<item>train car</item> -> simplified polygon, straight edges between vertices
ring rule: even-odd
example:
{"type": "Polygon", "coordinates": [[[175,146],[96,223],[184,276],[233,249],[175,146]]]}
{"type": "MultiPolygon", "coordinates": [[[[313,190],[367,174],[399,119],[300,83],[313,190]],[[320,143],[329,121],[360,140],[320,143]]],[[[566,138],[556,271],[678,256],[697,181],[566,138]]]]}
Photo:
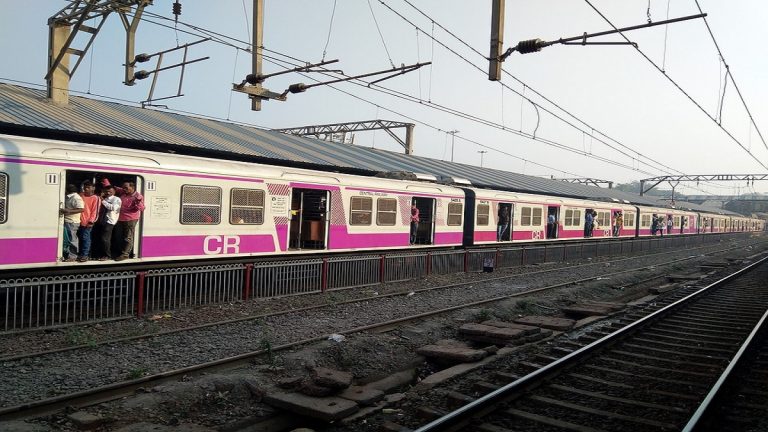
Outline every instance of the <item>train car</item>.
{"type": "Polygon", "coordinates": [[[551,196],[465,188],[467,195],[467,205],[465,246],[510,242],[552,241],[590,237],[600,238],[614,236],[614,227],[617,215],[622,214],[624,225],[615,236],[635,236],[634,218],[637,211],[635,207],[628,204],[610,203],[551,196]],[[596,227],[588,233],[584,230],[587,211],[595,213],[596,227]],[[501,221],[506,219],[505,214],[509,214],[511,222],[507,227],[501,221]],[[555,220],[554,224],[548,224],[550,216],[555,220]]]}
{"type": "Polygon", "coordinates": [[[64,233],[61,210],[67,185],[81,185],[88,181],[98,186],[132,184],[143,194],[144,211],[137,223],[133,247],[127,252],[130,260],[158,261],[272,255],[296,255],[353,251],[466,246],[509,242],[560,241],[589,238],[649,236],[653,214],[673,219],[673,234],[703,233],[762,229],[764,225],[751,219],[663,208],[475,188],[465,185],[437,183],[435,177],[389,173],[379,178],[118,148],[88,144],[0,135],[4,153],[0,154],[0,270],[55,266],[89,265],[85,263],[61,262],[64,233]],[[596,227],[588,233],[585,229],[586,213],[595,214],[596,227]],[[509,228],[498,230],[505,211],[509,213],[509,228]],[[615,234],[613,228],[620,213],[624,227],[615,234]],[[556,220],[554,226],[547,223],[550,215],[556,220]]]}
{"type": "Polygon", "coordinates": [[[74,265],[58,261],[62,254],[63,224],[58,210],[63,206],[66,184],[78,185],[87,180],[97,184],[133,182],[144,197],[145,209],[137,225],[132,257],[144,260],[165,260],[272,254],[294,254],[411,247],[462,245],[464,191],[445,185],[340,174],[114,148],[85,144],[4,136],[5,150],[1,158],[0,185],[4,191],[0,208],[0,269],[30,266],[74,265]],[[411,237],[412,204],[419,210],[419,220],[415,235],[411,237]]]}

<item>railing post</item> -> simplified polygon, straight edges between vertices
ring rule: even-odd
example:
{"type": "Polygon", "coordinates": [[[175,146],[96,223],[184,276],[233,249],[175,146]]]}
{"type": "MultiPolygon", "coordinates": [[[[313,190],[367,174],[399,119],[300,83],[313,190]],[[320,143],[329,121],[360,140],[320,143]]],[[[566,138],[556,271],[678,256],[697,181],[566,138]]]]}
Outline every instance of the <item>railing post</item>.
{"type": "Polygon", "coordinates": [[[546,243],[544,246],[544,253],[543,262],[545,263],[547,262],[548,254],[548,247],[546,243]]]}
{"type": "Polygon", "coordinates": [[[321,292],[325,292],[327,290],[328,280],[328,260],[327,258],[323,258],[322,262],[321,281],[321,292]]]}
{"type": "Polygon", "coordinates": [[[254,265],[251,263],[246,264],[244,269],[245,273],[244,275],[243,298],[244,301],[248,301],[250,296],[251,290],[251,278],[252,272],[254,265]]]}
{"type": "Polygon", "coordinates": [[[500,258],[500,249],[496,247],[495,254],[494,262],[494,266],[496,269],[500,268],[499,262],[500,258]]]}
{"type": "Polygon", "coordinates": [[[428,276],[431,274],[432,256],[430,252],[427,252],[426,257],[426,276],[428,276]]]}
{"type": "Polygon", "coordinates": [[[468,250],[465,250],[464,257],[464,272],[466,273],[468,272],[469,264],[469,254],[468,250]]]}
{"type": "Polygon", "coordinates": [[[380,255],[379,276],[379,280],[381,284],[385,283],[385,255],[380,255]]]}
{"type": "Polygon", "coordinates": [[[143,316],[144,304],[144,298],[145,284],[146,272],[141,271],[136,273],[137,281],[137,296],[138,294],[137,303],[137,309],[136,314],[139,319],[143,316]]]}

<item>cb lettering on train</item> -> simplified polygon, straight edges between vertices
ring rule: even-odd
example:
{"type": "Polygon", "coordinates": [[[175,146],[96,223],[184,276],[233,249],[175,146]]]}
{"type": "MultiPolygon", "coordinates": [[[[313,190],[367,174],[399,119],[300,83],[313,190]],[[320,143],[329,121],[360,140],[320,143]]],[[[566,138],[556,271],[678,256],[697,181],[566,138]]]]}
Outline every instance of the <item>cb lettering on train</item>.
{"type": "Polygon", "coordinates": [[[203,247],[205,255],[228,254],[235,254],[239,253],[240,237],[236,235],[227,235],[221,236],[215,235],[205,236],[203,247]]]}

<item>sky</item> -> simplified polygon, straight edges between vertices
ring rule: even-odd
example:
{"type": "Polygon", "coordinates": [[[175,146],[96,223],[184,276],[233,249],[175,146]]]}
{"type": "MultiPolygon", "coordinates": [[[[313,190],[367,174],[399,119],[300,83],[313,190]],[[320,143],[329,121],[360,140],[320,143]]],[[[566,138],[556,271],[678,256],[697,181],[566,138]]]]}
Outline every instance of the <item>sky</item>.
{"type": "MultiPolygon", "coordinates": [[[[187,59],[210,58],[186,67],[182,97],[157,102],[168,107],[149,107],[272,128],[381,119],[415,123],[414,154],[450,161],[452,143],[454,161],[491,168],[554,178],[589,177],[623,183],[666,174],[768,174],[768,147],[757,133],[768,139],[768,63],[763,44],[768,38],[768,2],[757,0],[720,1],[698,0],[728,67],[758,129],[750,120],[703,21],[699,19],[625,33],[651,61],[630,45],[554,45],[532,54],[513,53],[505,62],[502,82],[490,82],[487,77],[492,0],[264,0],[264,73],[274,73],[305,62],[339,59],[327,67],[351,76],[422,62],[433,64],[372,86],[349,82],[311,88],[304,93],[288,95],[287,101],[265,101],[260,112],[251,111],[247,96],[230,90],[250,72],[252,0],[182,0],[182,13],[176,26],[171,13],[173,0],[154,0],[137,29],[136,52],[153,53],[202,39],[202,30],[217,33],[216,39],[190,47],[187,59]]],[[[700,13],[695,0],[506,0],[504,48],[526,39],[552,40],[612,29],[590,4],[620,28],[655,21],[700,13]]],[[[69,3],[62,0],[0,1],[0,51],[6,59],[0,67],[0,81],[38,87],[45,84],[48,36],[47,19],[69,3]]],[[[148,97],[151,79],[123,86],[125,33],[118,15],[111,13],[71,83],[72,93],[134,105],[148,97]]],[[[677,192],[690,194],[768,192],[768,181],[747,185],[739,181],[678,185],[677,192]]],[[[332,80],[331,75],[290,73],[266,79],[265,87],[279,93],[292,84],[332,80]]],[[[355,133],[355,144],[400,152],[404,150],[383,131],[355,133]]],[[[161,72],[154,97],[175,96],[179,78],[178,69],[161,72]]],[[[181,53],[166,54],[163,65],[181,62],[181,53]]],[[[601,37],[593,41],[624,41],[619,35],[601,37]]],[[[154,69],[154,59],[138,68],[154,69]]],[[[77,38],[74,47],[83,47],[83,38],[77,38]]]]}

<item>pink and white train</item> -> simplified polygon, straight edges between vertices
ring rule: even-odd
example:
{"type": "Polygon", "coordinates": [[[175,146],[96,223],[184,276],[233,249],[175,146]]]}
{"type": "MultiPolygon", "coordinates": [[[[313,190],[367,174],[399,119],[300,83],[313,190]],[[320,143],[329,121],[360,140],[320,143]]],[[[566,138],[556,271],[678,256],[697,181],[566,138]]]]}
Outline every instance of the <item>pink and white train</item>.
{"type": "Polygon", "coordinates": [[[92,264],[61,262],[63,233],[59,210],[63,205],[66,185],[109,178],[112,182],[133,181],[145,198],[145,208],[138,226],[131,262],[202,259],[220,256],[294,255],[367,250],[470,246],[522,242],[583,240],[586,210],[598,213],[593,238],[611,237],[617,211],[622,213],[624,222],[619,237],[651,236],[652,215],[673,219],[672,229],[663,228],[665,235],[763,230],[763,221],[744,217],[560,197],[475,188],[457,181],[452,184],[361,176],[118,148],[88,144],[0,135],[0,266],[0,270],[9,269],[92,264]],[[415,203],[420,213],[414,245],[411,236],[411,205],[415,203]],[[512,224],[499,236],[499,216],[508,208],[512,224]],[[547,221],[550,214],[555,217],[557,227],[547,230],[547,221]]]}

